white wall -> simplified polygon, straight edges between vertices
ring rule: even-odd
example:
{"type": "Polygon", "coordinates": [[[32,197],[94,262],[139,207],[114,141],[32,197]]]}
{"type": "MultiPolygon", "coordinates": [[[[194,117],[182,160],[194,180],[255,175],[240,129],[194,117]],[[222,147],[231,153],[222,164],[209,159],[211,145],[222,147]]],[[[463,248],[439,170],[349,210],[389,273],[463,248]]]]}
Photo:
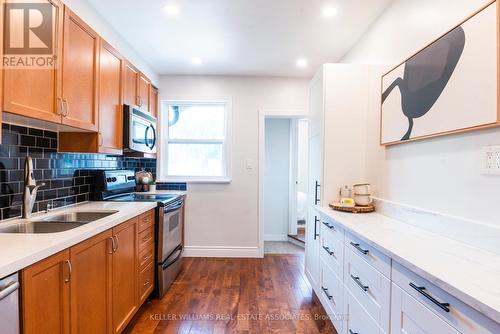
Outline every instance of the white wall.
{"type": "Polygon", "coordinates": [[[290,119],[282,118],[267,118],[265,121],[265,156],[264,179],[264,240],[269,241],[286,241],[288,232],[289,217],[290,173],[290,119]]]}
{"type": "Polygon", "coordinates": [[[117,50],[135,66],[147,76],[155,85],[158,84],[159,77],[157,73],[133,48],[129,42],[116,32],[96,10],[85,0],[64,0],[64,3],[98,33],[102,37],[117,50]]]}
{"type": "MultiPolygon", "coordinates": [[[[500,202],[500,177],[482,175],[480,167],[481,163],[481,151],[483,146],[500,144],[500,130],[496,129],[447,136],[384,148],[379,146],[380,81],[373,82],[374,93],[372,97],[368,128],[368,145],[367,154],[368,178],[374,187],[374,194],[382,198],[434,211],[479,221],[500,225],[497,207],[500,202]]],[[[470,15],[489,1],[485,0],[395,0],[387,9],[369,31],[343,59],[342,62],[355,63],[380,64],[387,70],[399,63],[470,15]]]]}
{"type": "Polygon", "coordinates": [[[232,107],[233,111],[232,180],[231,184],[189,184],[186,211],[186,254],[194,256],[258,256],[259,231],[258,226],[258,197],[259,185],[258,174],[259,110],[281,110],[285,113],[300,112],[307,110],[308,102],[308,79],[255,77],[191,76],[161,76],[160,81],[160,99],[165,100],[170,96],[179,97],[184,96],[191,97],[232,96],[232,107]],[[247,158],[252,162],[253,168],[247,170],[246,165],[247,158]]]}

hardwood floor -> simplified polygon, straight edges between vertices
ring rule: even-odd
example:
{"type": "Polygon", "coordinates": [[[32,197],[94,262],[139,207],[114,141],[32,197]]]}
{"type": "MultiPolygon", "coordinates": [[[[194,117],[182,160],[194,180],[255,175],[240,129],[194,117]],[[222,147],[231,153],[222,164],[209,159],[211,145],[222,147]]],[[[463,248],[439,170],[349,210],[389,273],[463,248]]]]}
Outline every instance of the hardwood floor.
{"type": "Polygon", "coordinates": [[[152,300],[145,303],[124,333],[153,333],[337,333],[330,322],[325,319],[326,315],[304,274],[304,257],[295,255],[266,255],[264,259],[239,259],[185,258],[182,272],[162,300],[152,300]]]}
{"type": "Polygon", "coordinates": [[[297,234],[295,235],[291,235],[289,234],[288,236],[300,242],[305,243],[305,228],[303,227],[299,227],[297,230],[297,234]]]}

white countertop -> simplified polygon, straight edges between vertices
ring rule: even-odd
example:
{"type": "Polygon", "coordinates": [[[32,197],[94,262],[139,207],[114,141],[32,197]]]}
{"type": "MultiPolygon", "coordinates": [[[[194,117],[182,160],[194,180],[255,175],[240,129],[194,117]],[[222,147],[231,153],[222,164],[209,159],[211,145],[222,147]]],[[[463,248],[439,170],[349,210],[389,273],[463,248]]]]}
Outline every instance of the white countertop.
{"type": "Polygon", "coordinates": [[[352,214],[335,211],[330,208],[322,208],[318,210],[346,228],[347,231],[352,233],[391,258],[462,301],[486,316],[500,323],[500,257],[494,253],[441,236],[377,213],[363,214],[352,214]]]}
{"type": "MultiPolygon", "coordinates": [[[[40,220],[57,214],[75,211],[96,211],[117,210],[118,212],[109,216],[65,232],[42,234],[32,234],[0,233],[0,278],[4,277],[76,244],[111,228],[158,206],[153,202],[87,202],[76,205],[51,211],[50,213],[33,215],[32,220],[40,220]]],[[[0,222],[0,226],[22,222],[26,222],[28,220],[16,219],[0,222]]]]}

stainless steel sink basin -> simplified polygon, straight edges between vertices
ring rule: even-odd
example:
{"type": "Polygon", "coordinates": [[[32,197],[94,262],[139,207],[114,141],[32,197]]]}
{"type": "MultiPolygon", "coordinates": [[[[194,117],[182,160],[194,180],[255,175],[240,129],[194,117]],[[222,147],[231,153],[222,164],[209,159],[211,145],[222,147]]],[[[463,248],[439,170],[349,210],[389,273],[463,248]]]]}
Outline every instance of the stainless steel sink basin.
{"type": "Polygon", "coordinates": [[[0,224],[0,233],[14,233],[31,234],[54,233],[70,230],[111,215],[119,211],[103,211],[89,212],[79,211],[75,212],[65,213],[49,217],[39,221],[34,221],[9,225],[2,228],[0,224]]]}
{"type": "Polygon", "coordinates": [[[49,222],[53,223],[60,222],[70,222],[87,223],[95,221],[106,217],[118,212],[119,211],[98,211],[94,212],[86,211],[79,211],[75,212],[64,213],[54,216],[49,217],[43,220],[38,222],[49,222]]]}

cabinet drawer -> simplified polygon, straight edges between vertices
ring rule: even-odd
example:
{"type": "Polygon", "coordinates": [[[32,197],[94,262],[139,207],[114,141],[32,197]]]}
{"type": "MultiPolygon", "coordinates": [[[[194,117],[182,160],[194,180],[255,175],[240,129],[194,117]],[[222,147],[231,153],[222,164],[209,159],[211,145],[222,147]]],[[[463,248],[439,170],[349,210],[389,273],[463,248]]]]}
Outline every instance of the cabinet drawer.
{"type": "Polygon", "coordinates": [[[139,251],[143,250],[151,244],[154,240],[154,226],[151,226],[139,233],[139,251]]]}
{"type": "Polygon", "coordinates": [[[349,233],[346,233],[345,243],[348,248],[359,255],[364,261],[372,266],[380,272],[385,276],[389,278],[391,277],[391,259],[376,249],[360,239],[349,233]]]}
{"type": "Polygon", "coordinates": [[[457,330],[441,319],[428,308],[397,286],[393,283],[392,290],[392,306],[391,329],[391,334],[404,334],[408,333],[429,334],[433,334],[437,333],[442,334],[460,334],[457,330]]]}
{"type": "Polygon", "coordinates": [[[378,326],[386,332],[389,332],[390,316],[390,295],[391,283],[389,279],[384,276],[377,270],[373,267],[369,265],[358,255],[351,249],[346,250],[346,259],[345,284],[352,294],[361,304],[372,318],[377,322],[378,326]]]}
{"type": "Polygon", "coordinates": [[[321,226],[322,232],[323,232],[336,239],[343,243],[344,241],[344,229],[335,221],[329,217],[325,216],[326,215],[321,215],[321,226]]]}
{"type": "Polygon", "coordinates": [[[373,334],[382,334],[386,333],[378,326],[376,321],[371,317],[351,293],[347,289],[345,294],[346,302],[346,308],[345,310],[346,314],[345,329],[344,333],[373,334]]]}
{"type": "Polygon", "coordinates": [[[322,258],[320,264],[321,268],[320,270],[321,274],[320,281],[321,282],[319,294],[321,302],[329,316],[337,331],[337,332],[342,333],[343,317],[342,318],[343,308],[343,302],[344,286],[342,282],[325,262],[322,258]]]}
{"type": "Polygon", "coordinates": [[[141,232],[143,231],[154,224],[155,219],[154,210],[151,210],[139,216],[139,232],[141,232]]]}
{"type": "Polygon", "coordinates": [[[149,247],[145,247],[144,250],[140,251],[139,256],[139,267],[141,271],[150,263],[154,262],[154,250],[153,243],[151,243],[149,247]]]}
{"type": "Polygon", "coordinates": [[[433,284],[404,267],[398,263],[394,262],[394,266],[392,270],[393,283],[398,286],[410,296],[423,305],[460,332],[464,334],[483,334],[500,333],[500,324],[493,321],[433,284]],[[440,303],[450,303],[443,308],[438,305],[440,303]],[[449,312],[444,309],[448,308],[449,312]]]}
{"type": "Polygon", "coordinates": [[[154,287],[154,267],[153,263],[150,263],[145,269],[141,271],[140,276],[139,284],[140,284],[139,288],[140,292],[140,303],[142,304],[146,299],[152,291],[154,287]]]}
{"type": "Polygon", "coordinates": [[[323,260],[328,264],[335,273],[340,280],[343,281],[344,265],[344,245],[343,241],[338,240],[335,236],[330,233],[328,227],[322,226],[320,236],[320,255],[323,260]]]}

